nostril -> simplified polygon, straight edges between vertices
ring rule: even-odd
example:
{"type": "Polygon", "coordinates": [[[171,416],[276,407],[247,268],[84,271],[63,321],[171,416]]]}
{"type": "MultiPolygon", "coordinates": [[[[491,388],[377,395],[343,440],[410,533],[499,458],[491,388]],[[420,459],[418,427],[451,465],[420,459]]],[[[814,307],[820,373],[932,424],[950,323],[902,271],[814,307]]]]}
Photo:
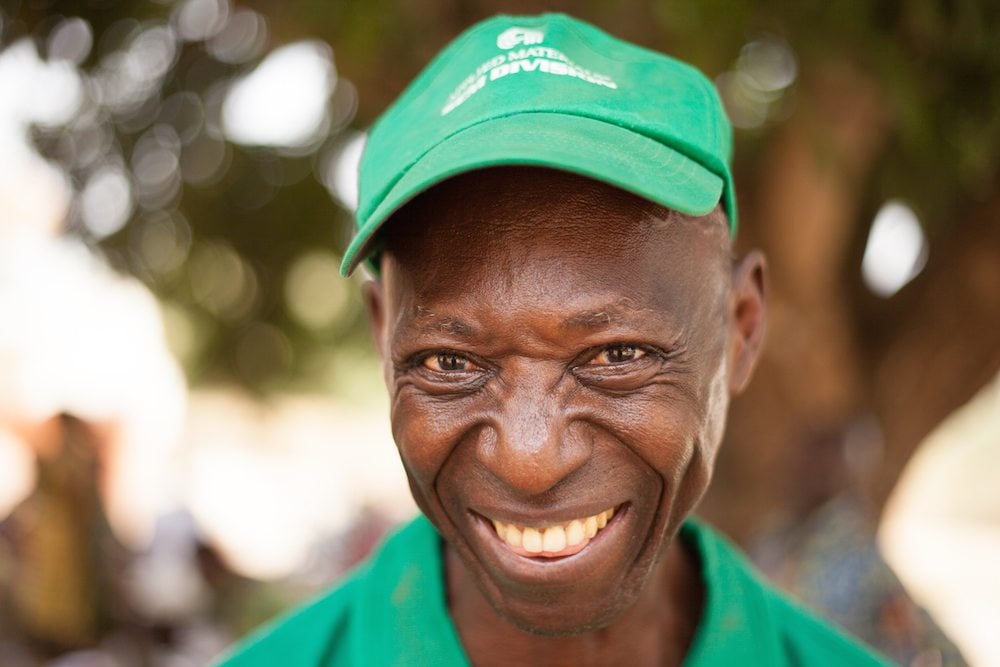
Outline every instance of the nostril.
{"type": "Polygon", "coordinates": [[[579,429],[570,428],[562,414],[555,414],[531,424],[506,420],[495,424],[485,433],[479,444],[478,455],[481,461],[495,477],[513,490],[523,494],[534,495],[550,490],[585,464],[590,457],[592,449],[591,439],[587,438],[579,429]]]}

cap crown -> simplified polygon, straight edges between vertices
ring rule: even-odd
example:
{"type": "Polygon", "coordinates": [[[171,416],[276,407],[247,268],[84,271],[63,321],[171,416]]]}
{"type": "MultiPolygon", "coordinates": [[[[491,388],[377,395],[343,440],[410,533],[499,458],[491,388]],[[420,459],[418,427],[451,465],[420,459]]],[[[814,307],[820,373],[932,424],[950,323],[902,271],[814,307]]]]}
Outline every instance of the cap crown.
{"type": "Polygon", "coordinates": [[[713,84],[695,68],[670,57],[620,40],[586,23],[559,13],[528,17],[497,16],[473,26],[441,51],[371,129],[360,168],[357,220],[359,233],[345,258],[345,268],[357,263],[356,255],[388,216],[419,192],[463,170],[498,164],[539,164],[574,171],[606,181],[688,214],[705,214],[722,199],[734,230],[736,215],[729,164],[732,150],[732,132],[713,84]],[[629,150],[622,158],[624,168],[607,174],[589,165],[602,155],[602,142],[609,152],[629,150]],[[462,154],[442,158],[444,145],[461,146],[462,154]],[[658,180],[655,169],[662,162],[677,163],[658,180]],[[533,133],[536,124],[550,129],[533,133]]]}

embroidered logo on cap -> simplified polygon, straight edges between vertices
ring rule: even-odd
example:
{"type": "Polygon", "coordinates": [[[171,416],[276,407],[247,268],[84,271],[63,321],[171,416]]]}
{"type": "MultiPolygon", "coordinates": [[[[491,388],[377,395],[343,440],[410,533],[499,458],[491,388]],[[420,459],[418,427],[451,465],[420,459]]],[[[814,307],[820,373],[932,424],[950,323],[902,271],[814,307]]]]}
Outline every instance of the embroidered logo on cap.
{"type": "Polygon", "coordinates": [[[540,30],[518,27],[511,27],[501,33],[497,38],[497,44],[498,48],[505,50],[511,49],[519,45],[525,45],[525,46],[542,43],[544,38],[544,33],[540,30]]]}
{"type": "Polygon", "coordinates": [[[546,46],[539,46],[544,40],[544,34],[541,30],[518,27],[511,27],[499,34],[495,44],[506,53],[497,55],[484,62],[458,85],[449,96],[440,113],[445,116],[466,101],[489,83],[512,74],[536,73],[575,78],[588,83],[611,89],[618,89],[617,84],[610,76],[591,71],[577,65],[562,51],[546,46]]]}

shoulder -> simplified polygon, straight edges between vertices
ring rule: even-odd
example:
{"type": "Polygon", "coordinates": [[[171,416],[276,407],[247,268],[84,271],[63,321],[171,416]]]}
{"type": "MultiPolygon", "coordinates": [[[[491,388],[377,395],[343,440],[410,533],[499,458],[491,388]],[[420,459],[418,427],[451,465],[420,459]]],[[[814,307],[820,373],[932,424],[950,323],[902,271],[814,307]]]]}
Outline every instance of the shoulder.
{"type": "Polygon", "coordinates": [[[771,588],[768,592],[769,601],[777,625],[780,629],[783,647],[790,663],[800,665],[825,664],[872,666],[892,664],[857,640],[853,639],[831,624],[806,610],[777,591],[771,588]]]}
{"type": "Polygon", "coordinates": [[[332,589],[301,605],[263,626],[241,641],[216,663],[220,667],[251,667],[280,664],[309,666],[322,665],[360,664],[353,653],[365,649],[366,637],[370,638],[373,620],[384,621],[387,616],[386,603],[390,600],[398,600],[400,589],[412,583],[412,565],[432,548],[433,530],[426,521],[416,520],[400,528],[385,541],[372,556],[332,589]]]}
{"type": "Polygon", "coordinates": [[[336,647],[344,645],[350,621],[352,603],[367,568],[358,570],[332,590],[311,601],[307,602],[259,628],[235,646],[216,663],[220,667],[248,667],[281,664],[304,665],[320,665],[332,661],[331,651],[336,647]]]}
{"type": "Polygon", "coordinates": [[[782,665],[832,664],[849,666],[886,665],[890,663],[859,642],[797,604],[763,580],[741,552],[726,539],[702,523],[690,520],[684,527],[680,538],[698,551],[706,593],[705,609],[692,651],[694,659],[685,664],[694,665],[727,664],[735,661],[741,664],[782,665]]]}

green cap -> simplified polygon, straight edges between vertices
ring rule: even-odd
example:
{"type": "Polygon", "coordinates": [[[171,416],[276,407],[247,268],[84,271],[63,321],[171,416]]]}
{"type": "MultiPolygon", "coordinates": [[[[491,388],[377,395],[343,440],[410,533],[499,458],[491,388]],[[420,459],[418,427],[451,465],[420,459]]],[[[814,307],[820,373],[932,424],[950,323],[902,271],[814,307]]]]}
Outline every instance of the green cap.
{"type": "Polygon", "coordinates": [[[732,130],[713,84],[695,68],[662,54],[620,40],[584,22],[558,13],[529,17],[497,16],[474,25],[443,49],[371,128],[360,166],[357,231],[346,252],[341,269],[344,275],[378,251],[374,238],[378,229],[393,213],[423,191],[455,175],[480,168],[504,165],[535,165],[569,171],[614,185],[664,206],[690,215],[708,214],[721,200],[735,234],[737,216],[731,172],[732,130]]]}

